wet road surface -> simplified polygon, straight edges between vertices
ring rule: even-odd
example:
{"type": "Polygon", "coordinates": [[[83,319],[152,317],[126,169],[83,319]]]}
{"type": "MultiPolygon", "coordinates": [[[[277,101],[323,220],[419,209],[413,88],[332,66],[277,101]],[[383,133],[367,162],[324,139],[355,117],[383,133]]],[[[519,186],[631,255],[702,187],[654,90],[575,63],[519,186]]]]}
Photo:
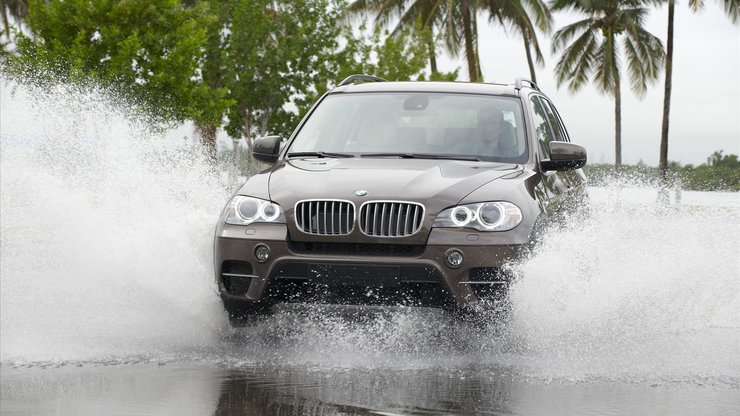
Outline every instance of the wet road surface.
{"type": "Polygon", "coordinates": [[[735,388],[692,383],[652,384],[617,382],[578,382],[546,381],[520,377],[502,368],[490,367],[431,368],[418,370],[343,368],[326,368],[309,365],[253,365],[241,366],[222,363],[170,362],[166,363],[73,364],[39,367],[2,367],[2,413],[10,415],[59,414],[95,415],[106,414],[156,415],[165,414],[194,415],[388,415],[395,414],[418,415],[475,414],[520,415],[736,415],[740,412],[740,392],[735,388]]]}

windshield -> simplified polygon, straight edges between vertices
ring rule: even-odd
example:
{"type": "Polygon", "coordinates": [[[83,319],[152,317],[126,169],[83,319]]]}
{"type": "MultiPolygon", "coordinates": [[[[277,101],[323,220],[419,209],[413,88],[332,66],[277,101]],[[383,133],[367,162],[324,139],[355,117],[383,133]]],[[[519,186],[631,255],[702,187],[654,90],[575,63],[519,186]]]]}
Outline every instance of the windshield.
{"type": "Polygon", "coordinates": [[[341,93],[327,96],[314,111],[297,135],[287,154],[308,156],[311,152],[319,152],[324,155],[341,153],[364,157],[428,157],[443,156],[448,159],[458,156],[463,160],[482,160],[521,163],[527,160],[527,151],[521,107],[518,100],[513,98],[466,94],[432,93],[341,93]]]}

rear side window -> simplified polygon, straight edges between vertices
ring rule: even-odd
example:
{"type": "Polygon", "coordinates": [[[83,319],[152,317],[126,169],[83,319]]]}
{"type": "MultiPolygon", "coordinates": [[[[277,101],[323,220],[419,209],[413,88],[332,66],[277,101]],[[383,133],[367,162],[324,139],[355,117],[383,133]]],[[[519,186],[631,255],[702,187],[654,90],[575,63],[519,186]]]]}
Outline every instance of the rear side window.
{"type": "Polygon", "coordinates": [[[530,96],[530,100],[532,107],[534,126],[539,148],[544,159],[549,159],[549,144],[553,139],[554,136],[547,120],[547,113],[538,96],[530,96]]]}

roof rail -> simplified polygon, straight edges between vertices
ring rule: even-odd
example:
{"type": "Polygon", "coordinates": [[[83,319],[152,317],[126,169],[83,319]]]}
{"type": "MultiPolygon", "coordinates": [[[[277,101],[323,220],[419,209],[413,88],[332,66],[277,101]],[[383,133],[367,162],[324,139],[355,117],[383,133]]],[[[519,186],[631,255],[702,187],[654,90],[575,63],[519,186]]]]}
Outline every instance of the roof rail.
{"type": "Polygon", "coordinates": [[[516,78],[515,83],[515,89],[519,90],[524,86],[521,84],[525,83],[529,83],[532,88],[538,90],[536,91],[541,91],[539,87],[538,87],[536,83],[528,79],[520,78],[516,78]]]}
{"type": "Polygon", "coordinates": [[[369,75],[361,74],[354,74],[349,76],[340,82],[338,86],[342,86],[359,83],[368,82],[385,82],[386,80],[381,78],[369,75]]]}

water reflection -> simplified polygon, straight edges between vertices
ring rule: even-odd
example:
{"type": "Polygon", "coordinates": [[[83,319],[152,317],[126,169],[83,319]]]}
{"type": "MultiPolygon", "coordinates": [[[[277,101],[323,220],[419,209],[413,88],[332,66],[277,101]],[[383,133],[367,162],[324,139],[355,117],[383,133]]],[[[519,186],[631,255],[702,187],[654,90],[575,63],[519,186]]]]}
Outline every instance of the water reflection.
{"type": "Polygon", "coordinates": [[[506,403],[510,400],[512,383],[510,377],[497,375],[489,370],[476,372],[471,369],[443,370],[384,370],[338,369],[331,371],[307,368],[262,367],[231,370],[222,383],[215,415],[247,414],[252,415],[359,415],[387,413],[392,414],[458,414],[509,413],[506,403]]]}
{"type": "Polygon", "coordinates": [[[146,363],[108,365],[90,364],[43,368],[20,368],[0,367],[0,413],[19,415],[56,414],[92,415],[109,414],[164,415],[311,415],[448,415],[452,414],[539,415],[646,414],[699,415],[739,414],[738,386],[711,386],[686,383],[651,384],[628,382],[600,381],[569,383],[529,379],[495,366],[453,366],[408,370],[393,368],[330,367],[313,365],[245,364],[196,362],[182,362],[163,365],[146,363]]]}

